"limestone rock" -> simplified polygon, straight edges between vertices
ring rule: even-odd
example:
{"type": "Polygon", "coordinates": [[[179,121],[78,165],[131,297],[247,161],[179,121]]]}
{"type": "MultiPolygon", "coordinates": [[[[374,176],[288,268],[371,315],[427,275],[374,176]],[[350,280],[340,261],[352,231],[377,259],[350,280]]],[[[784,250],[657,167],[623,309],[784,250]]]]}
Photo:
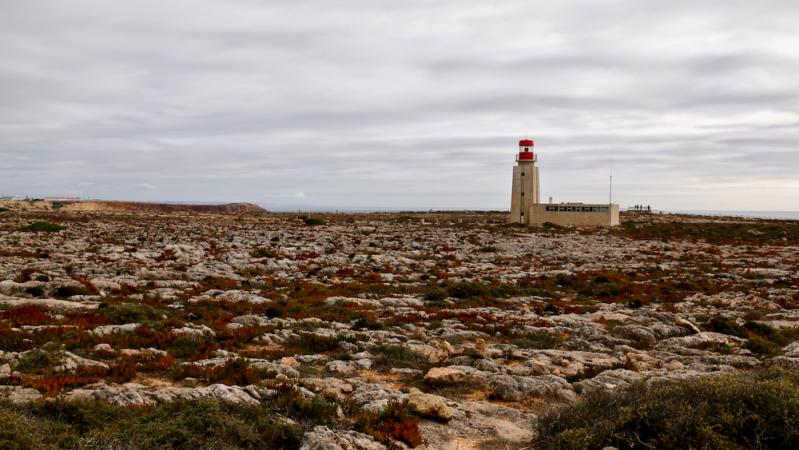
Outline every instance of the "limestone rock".
{"type": "Polygon", "coordinates": [[[24,388],[20,386],[12,386],[0,385],[0,398],[5,399],[15,404],[26,403],[36,401],[42,398],[42,395],[36,389],[30,388],[24,388]]]}
{"type": "Polygon", "coordinates": [[[142,325],[139,323],[126,323],[128,324],[116,325],[107,325],[99,326],[93,329],[91,333],[97,336],[105,336],[116,333],[127,333],[132,332],[142,325]]]}
{"type": "Polygon", "coordinates": [[[712,332],[702,332],[697,334],[681,337],[670,338],[662,341],[657,344],[656,348],[666,350],[676,350],[688,348],[703,348],[714,345],[729,346],[741,346],[745,341],[745,339],[720,333],[712,332]]]}
{"type": "Polygon", "coordinates": [[[431,368],[424,377],[425,381],[431,383],[435,384],[450,385],[459,383],[465,379],[466,375],[463,371],[456,369],[445,367],[438,367],[436,368],[431,368]]]}
{"type": "Polygon", "coordinates": [[[249,392],[258,392],[259,388],[251,387],[228,386],[220,384],[214,384],[206,387],[192,388],[170,387],[157,389],[149,388],[136,383],[127,383],[120,385],[109,385],[103,382],[85,386],[60,395],[59,398],[67,401],[82,400],[96,400],[105,401],[116,406],[144,406],[176,400],[189,400],[206,397],[220,399],[236,403],[242,403],[259,404],[258,399],[253,397],[249,392]]]}
{"type": "Polygon", "coordinates": [[[325,426],[316,426],[313,430],[305,434],[300,450],[387,450],[387,447],[381,443],[377,442],[369,436],[365,434],[353,431],[334,431],[325,426]]]}
{"type": "Polygon", "coordinates": [[[334,360],[327,363],[326,367],[328,371],[337,373],[345,375],[351,375],[357,373],[358,368],[356,366],[353,362],[349,361],[334,360]]]}
{"type": "Polygon", "coordinates": [[[552,375],[528,377],[499,374],[493,376],[490,380],[490,384],[493,390],[494,395],[502,400],[519,401],[532,397],[545,398],[551,398],[569,401],[573,401],[576,397],[569,383],[562,378],[552,375]]]}
{"type": "Polygon", "coordinates": [[[409,407],[420,415],[433,418],[440,419],[447,421],[453,418],[454,414],[450,408],[446,404],[445,398],[431,394],[426,394],[416,389],[412,389],[409,394],[407,401],[409,407]]]}
{"type": "Polygon", "coordinates": [[[794,358],[799,358],[799,340],[784,347],[782,351],[785,357],[794,358]]]}
{"type": "Polygon", "coordinates": [[[611,390],[628,386],[632,383],[641,380],[645,377],[636,372],[623,369],[617,369],[615,370],[607,370],[590,379],[577,382],[573,384],[575,391],[583,395],[596,390],[611,390]]]}

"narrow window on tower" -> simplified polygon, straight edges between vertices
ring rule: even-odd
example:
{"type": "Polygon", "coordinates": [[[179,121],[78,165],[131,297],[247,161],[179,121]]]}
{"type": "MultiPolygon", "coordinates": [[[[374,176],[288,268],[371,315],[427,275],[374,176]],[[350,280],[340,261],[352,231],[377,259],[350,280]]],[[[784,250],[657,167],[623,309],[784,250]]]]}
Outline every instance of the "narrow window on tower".
{"type": "Polygon", "coordinates": [[[521,196],[524,196],[524,192],[523,193],[522,191],[521,196]]]}
{"type": "Polygon", "coordinates": [[[521,176],[524,176],[526,174],[523,172],[522,171],[521,176]]]}

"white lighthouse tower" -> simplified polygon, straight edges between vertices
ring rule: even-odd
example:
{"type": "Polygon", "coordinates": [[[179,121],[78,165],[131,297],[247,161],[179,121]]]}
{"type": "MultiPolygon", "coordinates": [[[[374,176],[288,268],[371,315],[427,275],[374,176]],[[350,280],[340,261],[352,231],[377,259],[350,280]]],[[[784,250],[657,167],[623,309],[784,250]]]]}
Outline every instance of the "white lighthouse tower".
{"type": "Polygon", "coordinates": [[[510,221],[514,223],[530,224],[531,206],[540,202],[539,169],[535,164],[537,160],[537,156],[533,151],[534,141],[529,139],[524,139],[519,141],[519,151],[516,158],[517,165],[513,169],[511,212],[510,221]]]}

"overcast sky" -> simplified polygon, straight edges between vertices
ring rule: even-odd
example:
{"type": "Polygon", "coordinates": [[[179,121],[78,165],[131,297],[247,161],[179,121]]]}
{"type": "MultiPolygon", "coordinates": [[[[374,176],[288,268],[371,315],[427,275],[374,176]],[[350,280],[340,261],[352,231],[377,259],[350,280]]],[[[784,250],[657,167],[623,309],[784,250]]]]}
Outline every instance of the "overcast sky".
{"type": "Polygon", "coordinates": [[[536,140],[544,200],[606,202],[611,165],[614,178],[614,200],[625,206],[641,203],[664,209],[761,210],[799,210],[799,1],[649,1],[291,0],[135,0],[0,0],[0,194],[59,195],[154,201],[251,201],[275,208],[443,208],[508,209],[510,177],[519,138],[530,137],[536,140]]]}

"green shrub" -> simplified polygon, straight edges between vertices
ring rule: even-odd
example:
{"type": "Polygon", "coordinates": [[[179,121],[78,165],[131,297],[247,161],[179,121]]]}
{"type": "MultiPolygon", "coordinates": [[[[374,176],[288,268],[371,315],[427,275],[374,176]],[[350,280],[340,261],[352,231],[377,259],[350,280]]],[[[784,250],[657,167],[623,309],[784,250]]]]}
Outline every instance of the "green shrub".
{"type": "Polygon", "coordinates": [[[486,285],[479,283],[467,282],[466,282],[452,284],[447,287],[448,294],[452,297],[460,299],[483,298],[494,296],[490,288],[486,285]]]}
{"type": "Polygon", "coordinates": [[[183,448],[187,449],[208,448],[298,448],[301,440],[301,430],[296,426],[283,421],[274,416],[265,414],[262,407],[227,403],[210,400],[197,400],[199,401],[167,403],[125,425],[117,434],[123,442],[132,443],[139,448],[183,448]]]}
{"type": "Polygon", "coordinates": [[[427,357],[423,354],[417,351],[398,345],[386,345],[374,349],[378,354],[374,362],[374,367],[378,369],[388,369],[396,367],[403,368],[414,368],[424,370],[429,367],[430,363],[427,357]]]}
{"type": "Polygon", "coordinates": [[[634,221],[624,221],[621,226],[612,230],[613,233],[634,239],[689,240],[702,240],[714,244],[744,244],[761,245],[765,244],[774,245],[794,245],[799,239],[799,222],[793,221],[763,221],[756,223],[738,223],[734,222],[714,223],[694,223],[672,222],[640,224],[634,221]]]}
{"type": "Polygon", "coordinates": [[[722,316],[714,316],[707,321],[706,328],[710,331],[745,338],[746,336],[746,331],[742,326],[738,325],[734,319],[722,316]]]}
{"type": "Polygon", "coordinates": [[[237,358],[228,360],[225,364],[218,366],[203,367],[192,364],[181,365],[175,372],[174,379],[179,380],[189,377],[198,378],[211,383],[220,383],[228,385],[232,385],[245,386],[259,383],[261,379],[262,370],[251,366],[246,359],[237,358]]]}
{"type": "Polygon", "coordinates": [[[315,354],[329,352],[339,348],[339,343],[345,341],[350,341],[355,340],[351,337],[347,336],[323,336],[312,333],[302,333],[297,337],[293,337],[284,344],[285,351],[290,354],[315,354]]]}
{"type": "Polygon", "coordinates": [[[55,448],[101,448],[132,449],[159,448],[182,449],[214,448],[225,449],[245,448],[298,449],[301,443],[303,430],[301,426],[287,421],[265,406],[227,403],[219,400],[202,399],[198,400],[170,402],[147,408],[116,407],[100,402],[76,402],[44,401],[23,405],[13,405],[7,402],[0,402],[0,449],[55,448]]]}
{"type": "Polygon", "coordinates": [[[780,354],[783,347],[799,339],[799,329],[789,327],[785,328],[776,329],[766,324],[750,321],[744,324],[744,328],[747,330],[748,338],[745,347],[753,352],[768,356],[774,356],[780,354]]]}
{"type": "Polygon", "coordinates": [[[37,221],[25,226],[18,228],[18,231],[27,232],[58,232],[66,228],[62,226],[57,224],[44,221],[37,221]]]}
{"type": "Polygon", "coordinates": [[[539,437],[535,448],[554,449],[577,449],[613,446],[620,449],[647,448],[682,448],[789,449],[799,447],[799,376],[795,372],[772,370],[698,379],[650,387],[639,383],[621,391],[591,393],[579,402],[541,417],[538,427],[539,437]]]}
{"type": "Polygon", "coordinates": [[[79,433],[87,433],[92,430],[101,429],[107,424],[119,420],[127,414],[125,410],[103,402],[78,401],[74,402],[56,401],[35,402],[24,407],[34,419],[56,419],[75,431],[79,433]]]}
{"type": "Polygon", "coordinates": [[[322,219],[314,218],[307,217],[303,219],[305,225],[309,226],[313,226],[324,225],[327,223],[322,219]]]}
{"type": "Polygon", "coordinates": [[[478,392],[488,392],[491,388],[486,379],[467,374],[462,380],[455,384],[441,383],[429,380],[425,380],[420,374],[409,381],[407,386],[416,388],[428,394],[433,394],[452,399],[456,399],[468,401],[478,392]]]}
{"type": "Polygon", "coordinates": [[[737,324],[734,319],[722,316],[716,316],[709,319],[705,325],[707,330],[744,338],[747,339],[744,347],[756,354],[767,356],[773,356],[778,355],[783,347],[799,338],[799,330],[792,329],[788,328],[784,329],[776,329],[766,324],[753,321],[746,321],[743,326],[737,324]]]}
{"type": "Polygon", "coordinates": [[[440,302],[446,299],[448,296],[447,290],[442,288],[438,286],[431,286],[427,288],[423,295],[424,300],[431,302],[440,302]]]}
{"type": "Polygon", "coordinates": [[[181,334],[174,338],[170,344],[164,349],[171,355],[178,358],[184,358],[198,355],[203,353],[203,351],[215,345],[213,341],[203,336],[199,336],[186,334],[181,334]]]}
{"type": "Polygon", "coordinates": [[[23,353],[19,358],[16,370],[26,373],[48,373],[60,362],[61,356],[59,352],[39,349],[35,349],[23,353]]]}
{"type": "Polygon", "coordinates": [[[319,395],[313,397],[309,399],[294,388],[281,390],[277,396],[270,400],[270,408],[283,415],[297,421],[305,423],[311,426],[322,424],[325,425],[333,424],[337,418],[337,411],[341,405],[336,400],[325,398],[319,395]]]}
{"type": "Polygon", "coordinates": [[[34,447],[34,442],[33,437],[36,431],[32,423],[21,413],[17,411],[5,409],[0,404],[0,448],[10,450],[27,450],[34,447]]]}
{"type": "Polygon", "coordinates": [[[553,349],[560,345],[563,340],[562,336],[549,333],[545,331],[538,331],[525,336],[512,339],[511,343],[521,348],[528,349],[553,349]]]}
{"type": "Polygon", "coordinates": [[[101,304],[98,310],[102,315],[117,324],[134,323],[141,323],[151,321],[156,321],[161,319],[165,312],[146,304],[138,303],[121,303],[119,304],[101,304]]]}
{"type": "Polygon", "coordinates": [[[780,352],[780,347],[774,344],[767,339],[756,335],[752,335],[747,340],[743,347],[756,354],[770,356],[777,356],[780,352]]]}

